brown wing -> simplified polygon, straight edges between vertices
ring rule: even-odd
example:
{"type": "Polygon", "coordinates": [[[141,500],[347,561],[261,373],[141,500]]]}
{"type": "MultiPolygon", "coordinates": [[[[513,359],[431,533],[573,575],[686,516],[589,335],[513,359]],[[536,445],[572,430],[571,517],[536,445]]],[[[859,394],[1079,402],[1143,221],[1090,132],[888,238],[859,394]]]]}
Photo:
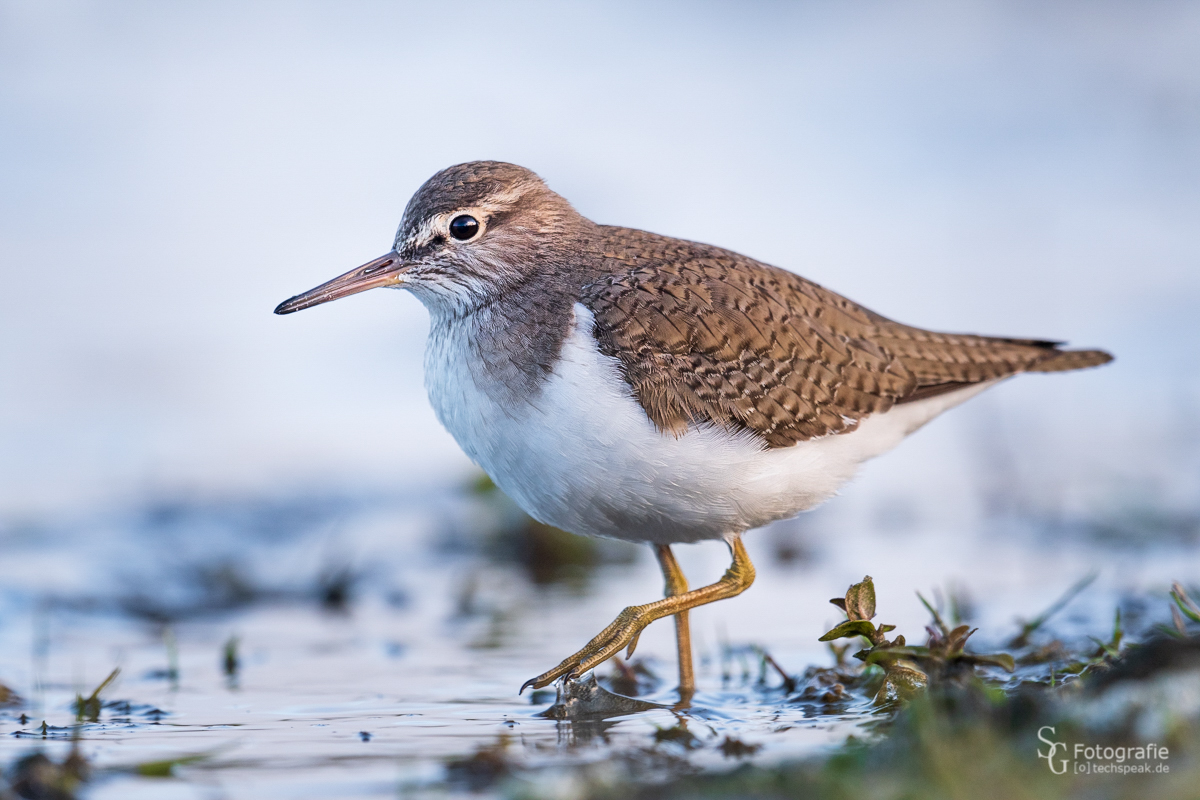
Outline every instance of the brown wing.
{"type": "Polygon", "coordinates": [[[599,244],[605,277],[585,287],[581,301],[595,314],[595,334],[602,352],[619,359],[624,376],[647,414],[660,429],[681,435],[690,424],[709,422],[758,434],[767,447],[786,447],[801,441],[853,429],[862,418],[900,403],[1027,370],[1071,369],[1105,362],[1111,357],[1099,352],[1063,352],[1052,342],[935,333],[897,324],[796,275],[717,248],[626,229],[606,228],[599,244]]]}

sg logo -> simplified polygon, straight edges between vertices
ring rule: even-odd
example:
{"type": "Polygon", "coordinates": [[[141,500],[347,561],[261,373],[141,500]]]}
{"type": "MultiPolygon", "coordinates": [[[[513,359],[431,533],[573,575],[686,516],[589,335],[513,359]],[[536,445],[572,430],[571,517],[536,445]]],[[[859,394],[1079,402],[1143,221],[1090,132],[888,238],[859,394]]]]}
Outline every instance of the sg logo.
{"type": "Polygon", "coordinates": [[[1053,774],[1062,775],[1067,771],[1068,759],[1062,759],[1059,761],[1061,768],[1057,770],[1054,765],[1056,760],[1054,758],[1060,746],[1065,752],[1067,749],[1067,744],[1055,741],[1045,738],[1044,732],[1048,730],[1052,733],[1056,733],[1055,727],[1050,726],[1042,726],[1038,732],[1038,739],[1049,746],[1049,751],[1044,753],[1039,749],[1037,754],[1039,758],[1046,758],[1050,770],[1053,774]]]}

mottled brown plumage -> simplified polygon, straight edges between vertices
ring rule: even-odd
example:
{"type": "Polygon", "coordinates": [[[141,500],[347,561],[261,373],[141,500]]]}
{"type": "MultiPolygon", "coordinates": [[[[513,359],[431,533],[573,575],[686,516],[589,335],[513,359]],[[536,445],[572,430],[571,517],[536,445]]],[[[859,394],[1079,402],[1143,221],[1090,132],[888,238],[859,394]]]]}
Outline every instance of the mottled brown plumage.
{"type": "Polygon", "coordinates": [[[691,424],[708,422],[755,433],[771,448],[790,446],[801,441],[852,430],[865,415],[887,411],[894,405],[1022,372],[1067,370],[1107,363],[1112,357],[1100,351],[1061,351],[1055,342],[932,332],[896,323],[796,275],[719,248],[623,228],[599,227],[594,246],[605,276],[585,287],[580,300],[595,313],[595,333],[603,352],[619,360],[624,375],[647,414],[659,428],[681,436],[691,424]]]}

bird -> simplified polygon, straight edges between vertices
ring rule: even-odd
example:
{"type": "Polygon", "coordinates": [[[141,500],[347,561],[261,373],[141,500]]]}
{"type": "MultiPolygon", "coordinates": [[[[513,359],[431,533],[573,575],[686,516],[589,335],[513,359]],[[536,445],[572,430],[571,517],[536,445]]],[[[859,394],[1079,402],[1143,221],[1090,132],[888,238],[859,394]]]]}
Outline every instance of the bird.
{"type": "Polygon", "coordinates": [[[577,678],[623,650],[631,656],[643,629],[658,618],[675,617],[680,694],[685,702],[695,690],[688,610],[743,593],[756,575],[743,543],[744,532],[815,507],[837,493],[863,462],[885,453],[936,416],[1015,374],[1069,371],[1108,363],[1113,357],[1102,350],[1068,350],[1058,341],[936,332],[893,321],[801,276],[719,247],[628,228],[592,223],[531,170],[505,162],[475,161],[444,168],[419,187],[407,205],[388,253],[278,305],[275,314],[287,314],[378,287],[403,288],[416,296],[429,312],[430,326],[424,357],[425,388],[436,415],[467,455],[533,519],[573,533],[650,544],[664,576],[664,598],[626,608],[583,648],[523,685],[521,691],[577,678]],[[731,553],[731,566],[717,582],[691,590],[670,546],[723,539],[731,553]]]}

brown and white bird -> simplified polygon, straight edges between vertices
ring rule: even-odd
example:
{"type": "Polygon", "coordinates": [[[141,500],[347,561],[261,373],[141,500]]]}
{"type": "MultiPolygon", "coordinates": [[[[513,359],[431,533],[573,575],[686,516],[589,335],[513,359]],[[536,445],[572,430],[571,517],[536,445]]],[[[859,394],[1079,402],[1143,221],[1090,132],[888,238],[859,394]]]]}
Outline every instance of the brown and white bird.
{"type": "Polygon", "coordinates": [[[1063,350],[1053,341],[931,332],[892,321],[801,277],[718,247],[590,222],[528,169],[502,162],[471,162],[439,171],[418,190],[406,207],[393,247],[386,255],[281,304],[275,312],[282,315],[379,286],[409,289],[423,302],[432,318],[424,365],[428,395],[441,422],[498,486],[534,518],[567,531],[652,544],[666,577],[667,598],[627,608],[584,648],[525,685],[539,687],[586,671],[635,643],[642,629],[655,619],[676,615],[682,694],[691,694],[693,682],[686,610],[743,592],[755,575],[741,540],[742,532],[814,507],[834,494],[864,461],[884,453],[934,417],[1013,374],[1072,370],[1107,363],[1112,357],[1099,350],[1063,350]],[[727,541],[734,563],[718,582],[690,592],[668,545],[711,539],[727,541]]]}

